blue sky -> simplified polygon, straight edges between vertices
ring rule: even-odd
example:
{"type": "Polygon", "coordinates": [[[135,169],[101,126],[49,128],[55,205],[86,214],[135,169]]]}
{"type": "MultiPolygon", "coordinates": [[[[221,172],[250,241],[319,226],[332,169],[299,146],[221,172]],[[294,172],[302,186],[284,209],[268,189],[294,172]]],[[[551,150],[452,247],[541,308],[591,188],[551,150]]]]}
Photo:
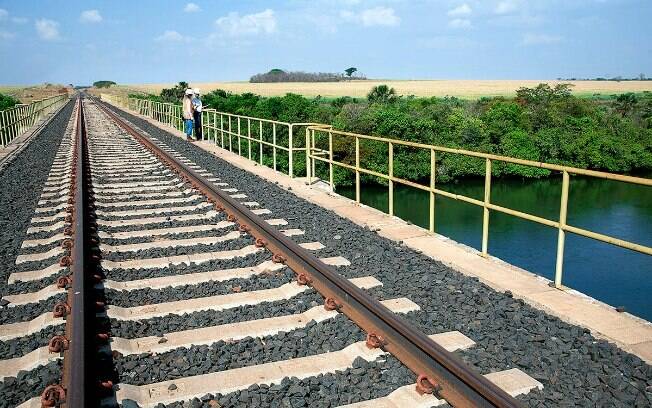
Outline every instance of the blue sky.
{"type": "Polygon", "coordinates": [[[310,71],[339,72],[352,65],[372,78],[421,79],[548,79],[559,77],[634,76],[643,73],[652,77],[652,0],[387,0],[193,1],[132,0],[98,1],[67,0],[17,1],[0,0],[0,84],[23,84],[47,82],[86,84],[102,78],[124,83],[195,81],[246,80],[253,74],[275,68],[310,71]]]}

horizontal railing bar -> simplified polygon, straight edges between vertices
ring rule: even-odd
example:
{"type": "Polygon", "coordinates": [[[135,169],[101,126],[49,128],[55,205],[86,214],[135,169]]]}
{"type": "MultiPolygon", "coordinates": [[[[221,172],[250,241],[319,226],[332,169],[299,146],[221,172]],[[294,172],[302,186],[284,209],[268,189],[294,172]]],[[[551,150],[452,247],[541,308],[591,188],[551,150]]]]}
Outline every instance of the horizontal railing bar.
{"type": "Polygon", "coordinates": [[[562,172],[566,171],[573,174],[589,176],[599,178],[619,181],[648,186],[652,186],[652,179],[623,175],[566,166],[515,158],[487,153],[478,152],[466,150],[406,141],[375,136],[366,135],[334,130],[326,130],[316,127],[309,127],[309,129],[321,132],[325,132],[348,137],[370,140],[428,150],[433,150],[446,153],[459,154],[480,158],[493,160],[532,167],[543,168],[549,170],[562,172]]]}

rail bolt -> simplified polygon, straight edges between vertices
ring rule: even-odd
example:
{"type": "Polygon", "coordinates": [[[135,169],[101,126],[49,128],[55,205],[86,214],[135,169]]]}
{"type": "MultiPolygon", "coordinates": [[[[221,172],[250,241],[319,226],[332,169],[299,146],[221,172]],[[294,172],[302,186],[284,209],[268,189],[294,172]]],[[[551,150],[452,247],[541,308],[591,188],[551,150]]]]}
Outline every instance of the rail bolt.
{"type": "Polygon", "coordinates": [[[66,239],[61,243],[61,247],[65,249],[69,249],[73,247],[73,241],[70,239],[66,239]]]}
{"type": "Polygon", "coordinates": [[[65,234],[63,235],[72,236],[73,233],[73,229],[70,227],[66,227],[63,232],[65,234]]]}
{"type": "Polygon", "coordinates": [[[313,281],[304,273],[299,273],[297,276],[297,283],[300,285],[308,285],[313,281]]]}
{"type": "Polygon", "coordinates": [[[107,333],[98,333],[97,335],[97,339],[104,342],[108,341],[109,337],[109,334],[107,333]]]}
{"type": "Polygon", "coordinates": [[[72,197],[70,197],[67,202],[67,203],[73,205],[71,204],[75,204],[75,199],[72,197]]]}
{"type": "Polygon", "coordinates": [[[53,311],[53,315],[55,318],[59,318],[67,316],[70,312],[70,306],[65,302],[59,302],[54,306],[53,311]]]}
{"type": "Polygon", "coordinates": [[[104,309],[105,305],[105,303],[101,301],[96,301],[95,303],[96,309],[100,311],[104,309]]]}
{"type": "Polygon", "coordinates": [[[68,349],[69,345],[69,340],[64,336],[60,335],[56,335],[50,339],[48,345],[48,349],[50,353],[59,353],[68,349]]]}
{"type": "Polygon", "coordinates": [[[416,388],[417,392],[421,395],[426,394],[430,394],[440,392],[441,388],[434,380],[429,377],[422,374],[417,377],[416,383],[416,388]]]}
{"type": "Polygon", "coordinates": [[[65,256],[61,258],[59,263],[61,267],[66,267],[71,265],[72,264],[72,260],[69,256],[65,256]]]}
{"type": "Polygon", "coordinates": [[[108,380],[104,381],[100,381],[99,383],[99,387],[100,387],[102,391],[111,391],[113,388],[113,383],[111,380],[108,380]]]}
{"type": "Polygon", "coordinates": [[[263,239],[259,238],[258,237],[255,241],[255,246],[259,248],[265,247],[268,244],[263,239]]]}
{"type": "Polygon", "coordinates": [[[373,332],[371,332],[367,334],[366,344],[368,348],[377,348],[382,347],[385,343],[383,337],[373,332]]]}
{"type": "Polygon", "coordinates": [[[339,310],[342,306],[336,299],[330,297],[325,299],[324,308],[329,311],[335,310],[339,310]]]}
{"type": "Polygon", "coordinates": [[[224,211],[224,207],[218,204],[215,204],[215,209],[220,212],[223,212],[224,211]]]}
{"type": "Polygon", "coordinates": [[[67,215],[65,218],[65,222],[70,223],[74,220],[73,219],[72,215],[67,215]]]}
{"type": "Polygon", "coordinates": [[[286,260],[286,258],[279,254],[274,254],[272,257],[272,261],[275,263],[279,263],[284,264],[286,260]]]}
{"type": "Polygon", "coordinates": [[[239,227],[239,231],[242,232],[248,232],[250,229],[250,227],[245,224],[241,224],[239,227]]]}
{"type": "Polygon", "coordinates": [[[60,288],[66,288],[71,282],[71,278],[68,276],[62,276],[57,279],[57,287],[60,288]]]}
{"type": "Polygon", "coordinates": [[[65,400],[66,391],[61,385],[56,384],[47,386],[41,395],[41,407],[54,407],[58,405],[65,400]]]}
{"type": "Polygon", "coordinates": [[[70,205],[68,207],[67,205],[66,212],[72,214],[74,211],[74,206],[70,205]]]}
{"type": "Polygon", "coordinates": [[[228,221],[233,222],[237,221],[237,218],[231,214],[230,213],[227,217],[227,219],[228,221]]]}

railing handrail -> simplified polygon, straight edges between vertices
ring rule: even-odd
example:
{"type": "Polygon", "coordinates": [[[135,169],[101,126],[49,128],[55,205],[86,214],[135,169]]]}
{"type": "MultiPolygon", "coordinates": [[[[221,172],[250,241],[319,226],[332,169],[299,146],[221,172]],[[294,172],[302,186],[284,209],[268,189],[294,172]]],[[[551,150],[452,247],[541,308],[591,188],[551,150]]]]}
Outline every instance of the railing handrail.
{"type": "MultiPolygon", "coordinates": [[[[388,181],[389,197],[389,214],[394,216],[394,183],[416,188],[430,193],[429,230],[434,233],[435,229],[435,196],[438,195],[458,200],[483,208],[482,248],[481,252],[482,256],[488,256],[489,220],[490,210],[558,229],[556,266],[554,283],[556,288],[562,288],[562,278],[565,236],[566,232],[572,233],[632,250],[652,256],[652,247],[650,247],[566,224],[571,174],[623,182],[645,186],[652,186],[652,179],[611,173],[474,151],[395,139],[379,136],[367,135],[333,129],[331,125],[316,123],[289,123],[206,109],[208,124],[202,124],[208,132],[212,132],[217,145],[217,134],[221,134],[221,147],[233,152],[232,137],[237,137],[238,154],[242,156],[240,142],[242,138],[248,141],[248,158],[253,161],[251,143],[259,143],[259,161],[263,165],[263,145],[273,148],[273,167],[276,171],[276,149],[287,152],[288,158],[288,175],[293,178],[293,154],[297,151],[305,151],[306,178],[310,184],[315,174],[315,163],[320,162],[328,164],[329,185],[334,192],[334,166],[338,166],[355,172],[355,201],[360,203],[361,174],[378,177],[388,181]],[[492,161],[545,169],[563,173],[559,220],[553,220],[532,214],[494,204],[491,200],[492,161]],[[485,160],[485,176],[484,199],[477,199],[439,189],[436,185],[436,153],[458,154],[485,160]],[[395,146],[402,146],[430,151],[430,182],[426,185],[395,176],[393,162],[395,146]],[[388,144],[387,172],[369,169],[361,166],[360,140],[371,140],[388,144]],[[334,160],[333,135],[355,140],[355,164],[334,160]],[[299,126],[305,126],[305,146],[293,147],[293,129],[299,126]],[[276,125],[288,126],[287,146],[277,145],[276,132],[276,125]],[[273,142],[263,139],[262,123],[271,123],[273,127],[273,142]],[[315,136],[321,134],[328,135],[328,148],[317,148],[315,136]],[[250,120],[259,122],[259,138],[252,137],[250,120]],[[225,128],[224,116],[238,119],[236,129],[232,129],[230,118],[225,128]],[[241,119],[247,119],[246,134],[242,133],[240,126],[241,119]],[[228,135],[229,143],[225,143],[224,135],[228,135]],[[220,118],[219,128],[217,122],[217,114],[220,118]]],[[[136,98],[121,97],[128,108],[133,100],[159,105],[170,105],[180,110],[179,105],[136,98]]],[[[154,112],[150,109],[149,114],[152,118],[169,116],[168,112],[154,112]]],[[[178,127],[179,119],[169,118],[169,125],[178,127]]]]}
{"type": "Polygon", "coordinates": [[[46,110],[50,108],[54,109],[60,103],[69,97],[67,93],[54,95],[43,99],[33,101],[28,104],[19,104],[13,107],[0,111],[0,146],[3,147],[22,134],[28,128],[33,125],[36,121],[46,110]]]}
{"type": "MultiPolygon", "coordinates": [[[[585,169],[568,166],[511,157],[456,148],[450,148],[442,146],[407,141],[399,139],[392,139],[380,136],[374,136],[336,130],[327,130],[330,133],[368,140],[372,140],[428,150],[433,150],[446,153],[460,154],[480,158],[493,160],[532,167],[542,168],[547,170],[563,172],[566,171],[573,174],[589,176],[598,178],[614,180],[643,185],[652,186],[652,179],[618,174],[594,170],[585,169]]],[[[325,129],[314,126],[311,126],[307,129],[325,132],[325,129]]]]}

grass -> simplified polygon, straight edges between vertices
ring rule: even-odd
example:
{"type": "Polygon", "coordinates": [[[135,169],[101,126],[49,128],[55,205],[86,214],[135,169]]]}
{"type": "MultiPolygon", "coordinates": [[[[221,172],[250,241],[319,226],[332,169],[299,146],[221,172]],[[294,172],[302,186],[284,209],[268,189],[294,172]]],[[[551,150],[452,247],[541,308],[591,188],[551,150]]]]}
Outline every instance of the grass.
{"type": "MultiPolygon", "coordinates": [[[[250,92],[265,96],[279,96],[288,93],[295,93],[309,97],[320,96],[328,98],[334,98],[342,96],[359,97],[365,97],[372,87],[381,84],[385,84],[396,89],[398,95],[413,95],[422,97],[439,96],[437,97],[453,96],[465,99],[475,99],[485,96],[513,96],[519,87],[533,87],[542,82],[546,82],[552,85],[559,83],[570,83],[574,85],[573,92],[576,96],[591,97],[633,92],[652,91],[652,81],[567,81],[545,80],[366,80],[328,83],[265,83],[233,82],[190,82],[191,86],[199,88],[204,94],[215,89],[221,89],[235,93],[250,92]]],[[[117,88],[123,88],[158,94],[162,88],[171,87],[171,84],[135,84],[127,85],[117,88]]]]}

